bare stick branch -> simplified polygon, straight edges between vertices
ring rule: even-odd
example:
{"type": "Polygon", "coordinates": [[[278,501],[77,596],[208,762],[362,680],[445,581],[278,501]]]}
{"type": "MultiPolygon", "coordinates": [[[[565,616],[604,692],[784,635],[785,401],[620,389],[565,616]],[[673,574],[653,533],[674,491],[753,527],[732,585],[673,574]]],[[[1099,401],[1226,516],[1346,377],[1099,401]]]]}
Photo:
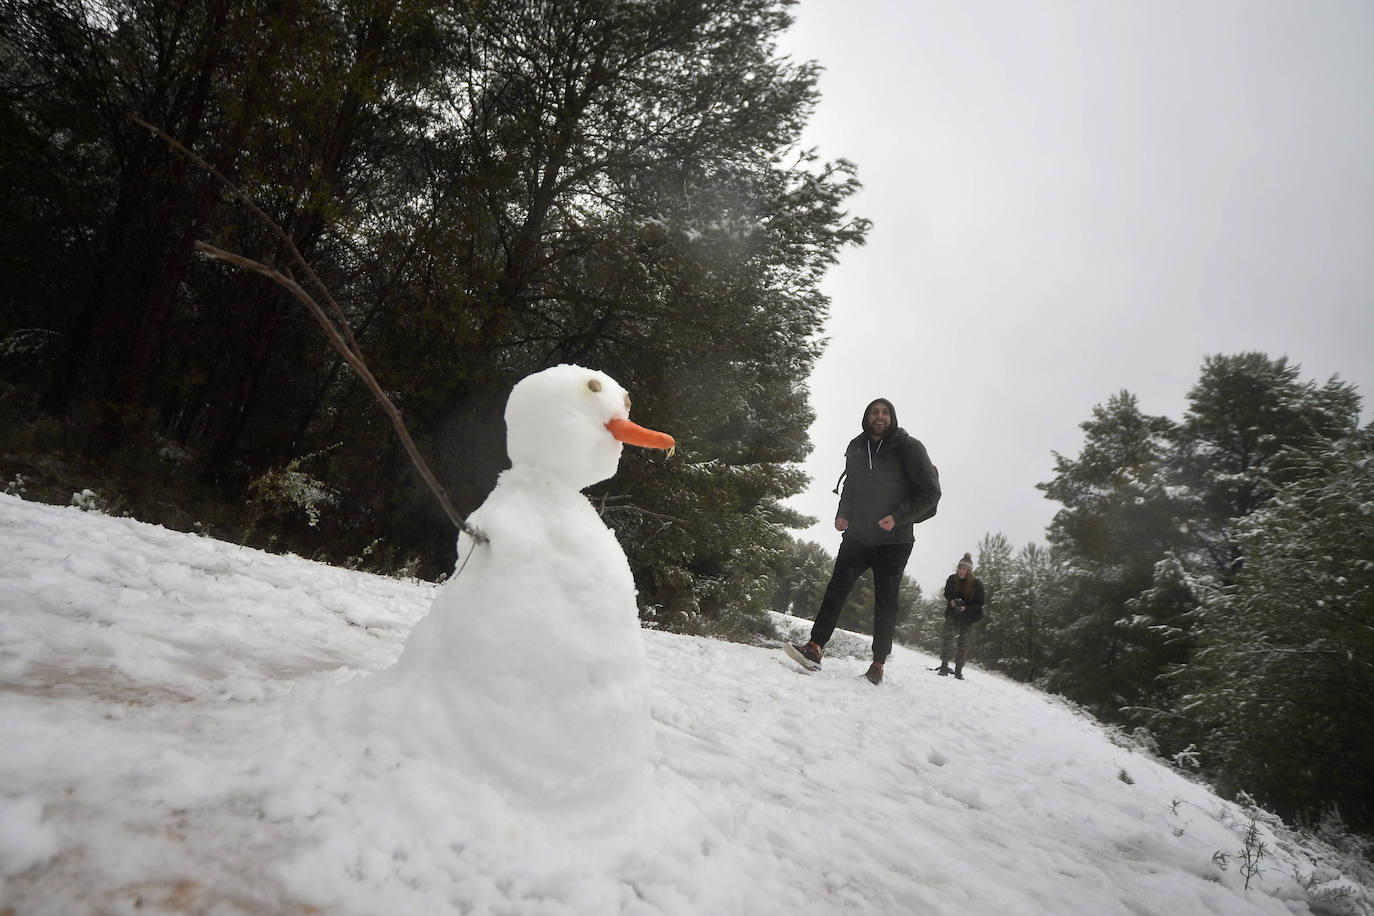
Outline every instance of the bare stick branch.
{"type": "Polygon", "coordinates": [[[238,199],[262,219],[282,241],[306,275],[322,293],[334,311],[339,323],[337,328],[312,296],[289,275],[273,267],[199,241],[196,248],[206,254],[261,274],[281,285],[305,304],[335,348],[364,382],[383,408],[413,463],[438,500],[445,514],[456,527],[480,544],[488,540],[480,530],[468,524],[456,511],[445,492],[421,456],[403,421],[401,414],[370,371],[340,306],[285,232],[218,170],[161,129],[135,116],[131,116],[135,122],[152,131],[217,179],[238,199]]]}
{"type": "Polygon", "coordinates": [[[673,516],[654,512],[637,506],[623,506],[605,505],[604,500],[599,513],[604,515],[606,513],[635,513],[647,517],[684,525],[686,524],[684,520],[673,516]]]}
{"type": "Polygon", "coordinates": [[[218,170],[167,133],[132,114],[133,121],[156,133],[176,150],[208,172],[272,229],[304,272],[326,298],[338,319],[337,328],[318,303],[293,278],[269,266],[204,242],[195,242],[196,250],[258,273],[278,283],[306,305],[334,347],[360,377],[382,407],[416,468],[453,524],[479,544],[486,544],[486,535],[463,520],[425,462],[409,433],[399,411],[373,376],[341,308],[289,235],[218,170]]]}
{"type": "Polygon", "coordinates": [[[288,234],[244,194],[231,181],[208,162],[161,129],[132,114],[131,120],[157,135],[219,181],[230,193],[264,221],[283,243],[310,280],[316,285],[331,306],[343,330],[342,336],[347,342],[349,348],[361,358],[361,353],[342,310],[329,291],[301,254],[288,234]]]}
{"type": "Polygon", "coordinates": [[[199,251],[216,258],[260,274],[274,281],[293,294],[308,308],[336,349],[360,377],[381,405],[415,466],[438,499],[445,513],[454,524],[478,543],[484,543],[488,540],[481,531],[467,524],[454,509],[445,492],[421,457],[403,421],[400,412],[381,387],[360,355],[352,350],[316,301],[296,281],[270,266],[235,253],[223,250],[199,240],[195,246],[199,251]]]}

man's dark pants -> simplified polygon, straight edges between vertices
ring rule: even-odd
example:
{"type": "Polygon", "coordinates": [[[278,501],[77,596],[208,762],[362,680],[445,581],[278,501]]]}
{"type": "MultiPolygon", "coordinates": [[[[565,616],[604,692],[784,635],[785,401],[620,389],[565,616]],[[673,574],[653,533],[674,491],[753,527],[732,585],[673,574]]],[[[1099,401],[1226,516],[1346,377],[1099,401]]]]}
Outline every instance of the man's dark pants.
{"type": "Polygon", "coordinates": [[[911,542],[877,546],[863,545],[849,538],[843,538],[833,572],[819,609],[809,638],[823,647],[831,637],[844,604],[859,577],[871,568],[874,574],[875,608],[874,617],[873,659],[882,664],[891,651],[898,608],[898,598],[904,570],[914,546],[911,542]]]}

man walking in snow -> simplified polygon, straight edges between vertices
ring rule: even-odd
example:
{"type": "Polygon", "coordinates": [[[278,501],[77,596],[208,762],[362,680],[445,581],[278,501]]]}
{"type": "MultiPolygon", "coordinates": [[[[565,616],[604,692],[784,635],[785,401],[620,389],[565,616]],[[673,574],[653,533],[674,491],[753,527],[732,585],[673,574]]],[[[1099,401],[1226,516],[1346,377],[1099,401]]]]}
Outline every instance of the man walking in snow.
{"type": "Polygon", "coordinates": [[[881,397],[867,405],[862,422],[863,432],[848,444],[843,487],[834,526],[843,536],[830,582],[822,600],[807,644],[786,646],[787,654],[809,671],[820,669],[823,649],[833,633],[842,608],[858,578],[867,570],[873,569],[875,595],[873,661],[865,676],[875,685],[881,683],[884,663],[891,650],[901,581],[914,544],[914,524],[933,515],[941,493],[937,473],[923,444],[898,426],[894,406],[881,397]]]}

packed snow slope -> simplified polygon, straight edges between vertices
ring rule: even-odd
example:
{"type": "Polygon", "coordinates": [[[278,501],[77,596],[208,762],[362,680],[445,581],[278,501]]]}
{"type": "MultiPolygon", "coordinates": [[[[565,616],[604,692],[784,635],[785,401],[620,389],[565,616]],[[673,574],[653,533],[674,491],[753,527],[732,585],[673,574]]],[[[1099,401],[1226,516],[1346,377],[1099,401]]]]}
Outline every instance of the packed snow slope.
{"type": "MultiPolygon", "coordinates": [[[[1323,850],[1301,845],[1273,819],[1261,817],[1258,833],[1269,849],[1247,891],[1241,869],[1247,812],[1138,752],[1119,745],[1098,725],[1061,703],[972,667],[965,682],[935,677],[928,656],[898,647],[880,689],[863,680],[865,640],[850,635],[817,676],[804,674],[778,650],[644,631],[654,746],[644,772],[617,795],[572,805],[542,801],[401,742],[350,713],[432,605],[435,586],[364,575],[116,518],[0,497],[0,913],[429,914],[759,914],[763,913],[1080,914],[1087,916],[1335,912],[1313,901],[1344,891],[1343,911],[1367,911],[1368,892],[1321,863],[1323,850]]],[[[425,712],[393,706],[409,731],[425,728],[425,712]]],[[[513,633],[536,642],[558,631],[513,633]]],[[[460,654],[433,664],[468,665],[460,654]]]]}

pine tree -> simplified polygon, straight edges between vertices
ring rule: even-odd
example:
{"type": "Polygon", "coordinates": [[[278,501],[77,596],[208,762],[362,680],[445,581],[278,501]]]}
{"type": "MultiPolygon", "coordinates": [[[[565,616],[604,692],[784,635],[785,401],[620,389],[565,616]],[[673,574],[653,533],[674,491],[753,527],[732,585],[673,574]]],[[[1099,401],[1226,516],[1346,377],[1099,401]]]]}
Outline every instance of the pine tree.
{"type": "Polygon", "coordinates": [[[996,609],[1006,610],[1005,606],[998,604],[1006,595],[1010,582],[1015,576],[1013,546],[1002,533],[988,533],[977,544],[974,574],[984,586],[987,603],[982,621],[975,625],[968,638],[968,660],[986,664],[1000,656],[997,643],[999,626],[990,622],[996,609]]]}
{"type": "Polygon", "coordinates": [[[1368,793],[1368,774],[1374,766],[1374,744],[1367,724],[1370,697],[1374,692],[1374,526],[1374,430],[1367,428],[1355,436],[1282,449],[1270,462],[1271,473],[1260,479],[1268,494],[1263,506],[1238,523],[1233,532],[1246,560],[1231,585],[1204,599],[1198,631],[1200,651],[1179,677],[1184,694],[1178,703],[1206,734],[1207,766],[1227,786],[1242,788],[1288,815],[1314,819],[1332,804],[1357,831],[1374,829],[1374,813],[1368,793]]]}
{"type": "Polygon", "coordinates": [[[1182,424],[1142,416],[1125,393],[1094,410],[1083,451],[1075,462],[1056,456],[1057,477],[1041,488],[1064,504],[1050,529],[1051,543],[1065,560],[1065,626],[1048,628],[1056,659],[1045,682],[1110,720],[1146,726],[1166,753],[1192,746],[1208,774],[1227,791],[1244,789],[1290,815],[1317,816],[1324,804],[1337,803],[1348,820],[1368,826],[1370,814],[1362,776],[1372,760],[1360,721],[1371,686],[1368,657],[1371,490],[1370,431],[1356,432],[1359,396],[1335,377],[1323,385],[1299,381],[1297,366],[1249,353],[1208,358],[1182,424]]]}
{"type": "Polygon", "coordinates": [[[1241,553],[1231,530],[1233,523],[1260,508],[1267,496],[1259,475],[1281,449],[1349,434],[1357,424],[1359,399],[1352,387],[1332,377],[1324,386],[1299,380],[1300,367],[1283,357],[1272,359],[1262,353],[1249,352],[1230,356],[1207,356],[1198,383],[1189,391],[1189,407],[1174,433],[1177,467],[1173,472],[1175,485],[1188,488],[1197,499],[1197,510],[1188,517],[1220,576],[1227,581],[1241,563],[1241,553]]]}
{"type": "Polygon", "coordinates": [[[788,550],[778,555],[773,569],[776,586],[771,605],[773,611],[796,616],[814,618],[832,571],[834,560],[818,543],[791,538],[788,550]]]}
{"type": "Polygon", "coordinates": [[[1060,624],[1064,607],[1063,582],[1054,549],[1031,542],[1010,558],[995,591],[995,607],[991,607],[983,620],[978,638],[979,656],[982,663],[1019,680],[1033,682],[1057,662],[1049,653],[1055,631],[1060,624]]]}
{"type": "Polygon", "coordinates": [[[1067,587],[1065,627],[1055,632],[1049,650],[1059,661],[1047,676],[1050,687],[1110,718],[1123,706],[1135,704],[1142,689],[1136,655],[1146,649],[1129,627],[1128,603],[1151,585],[1155,565],[1177,538],[1176,512],[1164,475],[1173,425],[1167,418],[1143,415],[1134,396],[1124,390],[1093,410],[1093,419],[1081,425],[1087,437],[1077,460],[1055,455],[1056,477],[1040,486],[1047,496],[1064,504],[1049,527],[1050,542],[1065,558],[1067,587]]]}

